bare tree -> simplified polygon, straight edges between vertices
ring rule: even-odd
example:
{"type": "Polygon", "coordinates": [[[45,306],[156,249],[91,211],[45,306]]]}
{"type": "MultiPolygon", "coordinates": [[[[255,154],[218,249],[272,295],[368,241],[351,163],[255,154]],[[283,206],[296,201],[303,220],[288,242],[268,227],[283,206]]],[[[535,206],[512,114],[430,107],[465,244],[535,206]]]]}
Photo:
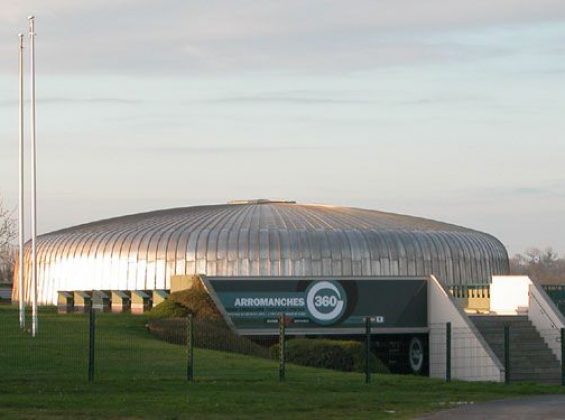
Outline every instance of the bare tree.
{"type": "Polygon", "coordinates": [[[15,222],[10,211],[5,208],[1,196],[0,197],[0,283],[8,283],[12,281],[13,270],[15,258],[15,254],[12,240],[15,238],[16,234],[15,222]]]}
{"type": "Polygon", "coordinates": [[[524,274],[530,276],[535,281],[541,284],[565,284],[565,257],[561,258],[550,246],[542,250],[535,248],[528,248],[524,254],[516,254],[510,261],[511,274],[524,274]]]}

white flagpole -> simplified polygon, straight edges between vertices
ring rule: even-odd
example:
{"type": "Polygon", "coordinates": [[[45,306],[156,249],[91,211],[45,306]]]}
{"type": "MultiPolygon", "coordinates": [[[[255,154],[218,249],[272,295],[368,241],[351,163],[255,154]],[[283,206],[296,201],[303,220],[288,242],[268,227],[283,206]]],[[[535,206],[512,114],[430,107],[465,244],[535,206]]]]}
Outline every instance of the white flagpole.
{"type": "Polygon", "coordinates": [[[18,276],[19,298],[19,318],[20,328],[25,329],[24,282],[24,218],[24,98],[23,100],[24,90],[23,63],[24,49],[24,36],[21,32],[19,35],[19,208],[19,269],[18,276]]]}
{"type": "Polygon", "coordinates": [[[35,337],[38,329],[37,298],[37,264],[36,241],[37,232],[36,231],[37,220],[36,197],[36,141],[35,118],[35,45],[34,16],[29,16],[30,61],[30,115],[31,155],[31,227],[32,253],[32,336],[35,337]]]}

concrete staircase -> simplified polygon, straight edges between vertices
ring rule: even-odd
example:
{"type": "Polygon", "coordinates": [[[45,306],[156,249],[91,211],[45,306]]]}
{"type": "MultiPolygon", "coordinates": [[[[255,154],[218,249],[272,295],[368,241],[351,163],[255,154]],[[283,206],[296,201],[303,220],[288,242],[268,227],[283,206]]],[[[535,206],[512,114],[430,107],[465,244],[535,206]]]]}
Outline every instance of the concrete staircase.
{"type": "Polygon", "coordinates": [[[510,382],[525,381],[560,384],[561,380],[561,369],[560,364],[536,329],[526,316],[507,316],[478,315],[469,317],[504,366],[504,325],[510,325],[510,382]]]}

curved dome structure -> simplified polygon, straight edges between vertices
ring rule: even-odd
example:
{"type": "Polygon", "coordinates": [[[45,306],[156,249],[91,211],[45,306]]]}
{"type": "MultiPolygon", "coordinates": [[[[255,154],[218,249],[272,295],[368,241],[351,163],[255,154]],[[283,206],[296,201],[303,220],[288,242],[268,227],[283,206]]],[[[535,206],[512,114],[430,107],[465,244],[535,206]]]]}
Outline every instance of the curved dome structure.
{"type": "MultiPolygon", "coordinates": [[[[287,276],[291,275],[342,276],[408,276],[433,274],[446,284],[489,284],[492,274],[507,274],[509,269],[508,256],[504,246],[495,238],[487,234],[457,226],[420,218],[362,209],[259,200],[228,204],[169,209],[108,219],[65,229],[43,235],[38,238],[38,302],[55,304],[58,290],[137,290],[168,289],[171,275],[198,274],[229,276],[287,276]]],[[[30,259],[26,249],[25,270],[25,297],[30,300],[30,259]]],[[[13,296],[17,301],[18,289],[16,272],[13,296]]]]}

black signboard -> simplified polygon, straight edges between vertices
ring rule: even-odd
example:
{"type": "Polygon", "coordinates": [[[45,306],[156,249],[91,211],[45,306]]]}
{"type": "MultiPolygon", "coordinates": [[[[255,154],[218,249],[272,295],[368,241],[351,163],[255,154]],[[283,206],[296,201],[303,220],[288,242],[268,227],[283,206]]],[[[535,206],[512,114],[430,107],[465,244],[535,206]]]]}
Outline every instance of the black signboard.
{"type": "Polygon", "coordinates": [[[278,319],[282,313],[287,317],[287,332],[294,334],[356,334],[364,332],[365,319],[370,316],[373,333],[427,332],[427,279],[420,277],[212,277],[202,276],[203,283],[230,326],[240,334],[258,335],[265,334],[276,334],[278,319]]]}

